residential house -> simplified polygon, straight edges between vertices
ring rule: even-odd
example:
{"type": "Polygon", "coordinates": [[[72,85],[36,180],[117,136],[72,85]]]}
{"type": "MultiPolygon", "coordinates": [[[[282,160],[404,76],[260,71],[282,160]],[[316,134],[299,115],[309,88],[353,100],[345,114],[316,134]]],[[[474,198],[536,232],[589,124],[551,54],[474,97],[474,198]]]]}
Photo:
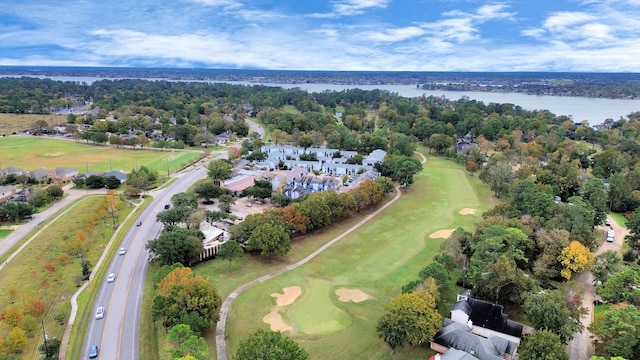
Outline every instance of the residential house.
{"type": "Polygon", "coordinates": [[[15,186],[0,186],[0,204],[4,203],[10,200],[17,194],[18,188],[15,186]]]}
{"type": "Polygon", "coordinates": [[[282,188],[282,193],[293,199],[295,199],[310,193],[322,191],[326,190],[337,191],[341,188],[343,182],[339,178],[328,176],[303,175],[292,179],[287,185],[282,188]]]}
{"type": "Polygon", "coordinates": [[[365,166],[372,167],[376,164],[375,163],[384,161],[384,160],[386,156],[386,151],[380,149],[376,149],[371,152],[367,157],[363,159],[362,164],[365,166]]]}
{"type": "Polygon", "coordinates": [[[503,312],[503,306],[483,300],[477,299],[471,290],[466,290],[457,296],[457,300],[452,306],[450,314],[453,321],[464,324],[472,323],[472,333],[487,337],[493,335],[500,336],[508,340],[519,344],[525,328],[523,324],[508,319],[508,315],[503,312]]]}
{"type": "Polygon", "coordinates": [[[22,169],[12,166],[8,166],[0,171],[0,177],[4,178],[5,177],[11,174],[18,176],[19,175],[29,175],[29,172],[26,171],[22,169]]]}
{"type": "Polygon", "coordinates": [[[68,182],[78,175],[78,169],[74,168],[58,167],[49,173],[48,176],[50,178],[54,181],[60,183],[68,182]]]}
{"type": "Polygon", "coordinates": [[[40,168],[30,172],[29,174],[30,178],[31,178],[39,182],[47,179],[49,175],[49,171],[48,170],[44,168],[40,168]]]}
{"type": "Polygon", "coordinates": [[[444,319],[443,326],[434,336],[430,345],[432,349],[442,354],[446,354],[452,349],[461,351],[472,356],[471,359],[460,353],[459,359],[498,360],[512,360],[518,345],[499,336],[492,335],[487,338],[477,335],[471,332],[471,326],[458,323],[450,319],[444,319]]]}
{"type": "MultiPolygon", "coordinates": [[[[436,334],[431,342],[431,348],[444,355],[451,349],[457,349],[472,355],[479,360],[498,360],[502,359],[511,360],[515,354],[523,334],[531,331],[532,329],[522,324],[508,319],[508,315],[503,313],[503,306],[482,300],[476,298],[471,290],[466,290],[457,296],[457,301],[451,306],[450,319],[445,319],[442,327],[436,334]]],[[[456,359],[452,353],[451,358],[456,359]]]]}
{"type": "Polygon", "coordinates": [[[112,176],[116,178],[121,182],[119,183],[123,183],[125,182],[127,178],[127,174],[122,171],[111,171],[109,172],[108,172],[103,175],[106,179],[108,177],[112,177],[112,176]]]}

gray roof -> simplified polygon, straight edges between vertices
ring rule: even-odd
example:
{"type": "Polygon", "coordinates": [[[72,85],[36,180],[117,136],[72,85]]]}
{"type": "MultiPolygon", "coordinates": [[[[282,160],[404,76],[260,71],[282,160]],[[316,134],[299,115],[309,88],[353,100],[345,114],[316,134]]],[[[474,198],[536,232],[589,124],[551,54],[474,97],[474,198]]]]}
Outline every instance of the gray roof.
{"type": "Polygon", "coordinates": [[[0,171],[1,174],[4,175],[14,174],[19,175],[23,175],[28,173],[24,170],[23,169],[12,166],[8,166],[0,171]]]}
{"type": "Polygon", "coordinates": [[[30,172],[30,177],[35,179],[38,180],[48,177],[49,171],[43,168],[41,168],[30,172]]]}
{"type": "Polygon", "coordinates": [[[515,352],[516,344],[498,336],[492,336],[485,338],[471,333],[467,325],[457,323],[449,319],[445,319],[443,326],[435,335],[432,342],[446,347],[464,351],[474,356],[480,360],[504,360],[504,353],[512,354],[515,352]]]}
{"type": "Polygon", "coordinates": [[[472,355],[461,350],[455,349],[449,349],[448,351],[443,354],[440,355],[440,360],[478,360],[478,358],[472,355]]]}

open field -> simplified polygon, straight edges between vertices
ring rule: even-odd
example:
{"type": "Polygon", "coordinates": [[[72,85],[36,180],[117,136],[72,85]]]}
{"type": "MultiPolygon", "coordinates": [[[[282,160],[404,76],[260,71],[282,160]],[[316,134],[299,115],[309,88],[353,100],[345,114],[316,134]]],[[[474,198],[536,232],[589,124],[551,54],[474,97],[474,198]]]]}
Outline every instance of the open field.
{"type": "Polygon", "coordinates": [[[122,170],[129,173],[133,168],[143,165],[151,169],[159,171],[161,175],[166,173],[168,168],[170,172],[177,172],[184,164],[188,164],[199,156],[198,152],[182,151],[178,152],[147,150],[116,149],[106,145],[100,146],[88,145],[83,142],[76,143],[72,140],[63,140],[50,138],[26,136],[13,136],[0,139],[1,158],[0,159],[2,168],[12,165],[30,171],[43,167],[47,169],[53,169],[57,167],[71,167],[76,168],[82,173],[87,171],[100,172],[107,172],[113,170],[122,170]]]}
{"type": "MultiPolygon", "coordinates": [[[[40,299],[46,303],[46,312],[43,319],[48,336],[61,339],[70,310],[69,299],[80,283],[76,277],[81,273],[80,261],[73,256],[65,256],[67,243],[75,239],[77,230],[84,230],[87,214],[92,214],[99,204],[105,201],[103,196],[90,196],[82,199],[63,217],[54,223],[31,243],[0,271],[3,291],[0,291],[0,311],[4,310],[12,303],[21,310],[29,299],[40,299]],[[10,288],[15,289],[15,295],[11,294],[10,288]]],[[[113,233],[111,216],[105,216],[97,224],[88,240],[88,249],[84,254],[84,258],[94,265],[101,255],[105,245],[113,233]]],[[[22,355],[24,359],[37,359],[37,348],[42,338],[40,323],[36,321],[35,331],[22,355]]],[[[118,213],[119,222],[130,212],[130,207],[122,205],[118,213]]]]}
{"type": "Polygon", "coordinates": [[[66,123],[66,116],[62,115],[49,115],[27,114],[14,114],[0,113],[0,135],[10,135],[14,133],[25,131],[31,129],[32,125],[38,120],[42,120],[46,121],[48,125],[53,126],[61,125],[66,123]]]}
{"type": "MultiPolygon", "coordinates": [[[[353,359],[387,358],[390,349],[375,335],[375,324],[389,299],[399,294],[401,286],[416,277],[418,272],[438,250],[443,239],[431,239],[428,235],[439,230],[460,227],[470,230],[480,218],[480,214],[495,204],[491,192],[474,177],[469,177],[462,166],[439,158],[430,158],[421,174],[416,177],[416,182],[402,198],[383,213],[302,267],[247,290],[234,301],[227,323],[229,354],[234,354],[240,341],[257,328],[269,328],[262,318],[274,309],[277,300],[269,295],[290,286],[301,286],[302,294],[296,302],[279,310],[283,320],[294,329],[287,333],[309,351],[312,358],[353,359]],[[362,290],[372,298],[359,303],[339,301],[334,291],[341,287],[362,290]],[[314,327],[302,314],[312,314],[320,307],[326,319],[314,327]],[[458,214],[464,207],[478,210],[476,214],[464,215],[458,214]]],[[[232,264],[233,272],[228,274],[226,261],[211,261],[195,267],[194,272],[206,277],[216,286],[223,298],[240,285],[301,258],[328,241],[361,219],[357,216],[318,233],[294,240],[292,251],[282,259],[264,260],[247,256],[232,264]]],[[[400,351],[394,358],[411,359],[425,358],[427,351],[422,348],[416,349],[408,348],[400,351]]],[[[212,334],[207,339],[213,357],[215,343],[212,334]]]]}
{"type": "Polygon", "coordinates": [[[12,231],[13,230],[5,229],[0,229],[0,239],[2,239],[8,236],[12,231]]]}

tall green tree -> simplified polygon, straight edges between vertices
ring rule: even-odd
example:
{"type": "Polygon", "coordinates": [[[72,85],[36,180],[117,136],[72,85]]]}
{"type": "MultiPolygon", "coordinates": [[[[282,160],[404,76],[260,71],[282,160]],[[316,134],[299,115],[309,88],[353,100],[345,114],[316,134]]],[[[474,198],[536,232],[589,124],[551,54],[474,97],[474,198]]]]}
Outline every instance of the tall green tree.
{"type": "Polygon", "coordinates": [[[608,280],[611,276],[615,274],[621,269],[622,263],[622,259],[620,255],[616,251],[612,250],[608,250],[596,256],[595,259],[594,266],[592,270],[595,286],[598,282],[603,283],[608,280]]]}
{"type": "Polygon", "coordinates": [[[152,260],[160,263],[164,265],[172,265],[176,263],[180,263],[186,266],[190,265],[193,261],[197,260],[199,255],[203,249],[202,241],[205,237],[199,230],[179,229],[168,232],[162,233],[158,238],[148,241],[146,248],[151,252],[150,256],[152,260]]]}
{"type": "Polygon", "coordinates": [[[518,350],[518,360],[570,360],[565,346],[557,335],[550,331],[546,330],[538,330],[523,338],[518,350]]]}
{"type": "Polygon", "coordinates": [[[417,346],[430,340],[442,324],[442,318],[436,308],[436,299],[429,293],[410,292],[412,293],[402,294],[392,299],[385,307],[385,311],[377,324],[376,329],[379,337],[383,339],[392,350],[394,350],[407,344],[417,346]]]}
{"type": "Polygon", "coordinates": [[[594,211],[594,226],[602,224],[606,218],[606,215],[608,211],[607,198],[608,196],[605,184],[601,179],[593,178],[588,181],[584,186],[582,196],[591,206],[594,211]]]}
{"type": "Polygon", "coordinates": [[[630,302],[637,305],[640,294],[640,271],[632,267],[626,267],[613,275],[602,284],[598,286],[597,292],[601,297],[605,301],[613,303],[630,302]]]}
{"type": "Polygon", "coordinates": [[[198,360],[208,360],[209,358],[208,353],[209,349],[203,337],[194,334],[189,325],[183,324],[179,324],[172,327],[169,331],[167,337],[170,347],[164,348],[171,355],[172,359],[180,358],[186,356],[192,356],[198,360]]]}
{"type": "Polygon", "coordinates": [[[268,258],[277,255],[281,256],[287,254],[291,248],[291,243],[289,235],[284,228],[278,225],[273,225],[269,223],[261,224],[253,230],[248,240],[247,248],[251,251],[260,251],[261,255],[268,258]]]}
{"type": "Polygon", "coordinates": [[[598,341],[596,344],[596,354],[608,356],[620,356],[629,359],[636,359],[640,358],[640,310],[636,307],[632,305],[625,305],[610,310],[604,314],[601,320],[593,322],[590,327],[591,332],[598,337],[598,341]]]}
{"type": "Polygon", "coordinates": [[[558,290],[532,293],[525,295],[524,309],[529,320],[536,330],[547,330],[557,335],[562,343],[566,344],[573,338],[573,334],[582,330],[582,325],[580,321],[580,317],[583,312],[580,308],[575,309],[569,306],[564,299],[564,294],[558,290]]]}
{"type": "Polygon", "coordinates": [[[227,241],[221,245],[216,255],[222,259],[229,261],[229,272],[231,269],[231,265],[232,261],[236,259],[241,257],[244,253],[242,249],[239,244],[235,241],[227,241]]]}
{"type": "Polygon", "coordinates": [[[308,353],[294,341],[286,337],[280,332],[259,329],[253,333],[246,339],[240,342],[238,350],[232,359],[236,360],[307,360],[309,357],[308,353]]]}
{"type": "Polygon", "coordinates": [[[232,164],[227,161],[223,160],[214,160],[209,163],[207,167],[208,171],[208,175],[212,180],[217,181],[221,181],[227,179],[231,174],[233,168],[232,164]]]}
{"type": "Polygon", "coordinates": [[[630,247],[637,252],[640,251],[640,208],[637,208],[631,215],[628,219],[626,223],[627,227],[629,230],[629,234],[625,236],[625,240],[630,247]]]}

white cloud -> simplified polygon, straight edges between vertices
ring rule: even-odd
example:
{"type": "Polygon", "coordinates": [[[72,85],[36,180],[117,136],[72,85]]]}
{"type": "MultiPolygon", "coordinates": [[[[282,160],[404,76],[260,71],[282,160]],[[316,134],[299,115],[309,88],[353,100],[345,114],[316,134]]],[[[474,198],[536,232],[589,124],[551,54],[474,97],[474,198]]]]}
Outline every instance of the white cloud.
{"type": "Polygon", "coordinates": [[[376,32],[369,32],[361,33],[360,36],[365,40],[369,40],[379,42],[395,42],[402,41],[419,36],[423,35],[427,32],[425,30],[419,27],[415,26],[411,26],[403,28],[388,29],[384,31],[376,32]]]}
{"type": "Polygon", "coordinates": [[[332,12],[328,13],[315,13],[307,15],[308,17],[323,18],[331,18],[345,16],[359,15],[365,13],[369,9],[381,8],[383,9],[387,7],[391,0],[343,0],[339,1],[334,1],[332,8],[332,12]]]}

